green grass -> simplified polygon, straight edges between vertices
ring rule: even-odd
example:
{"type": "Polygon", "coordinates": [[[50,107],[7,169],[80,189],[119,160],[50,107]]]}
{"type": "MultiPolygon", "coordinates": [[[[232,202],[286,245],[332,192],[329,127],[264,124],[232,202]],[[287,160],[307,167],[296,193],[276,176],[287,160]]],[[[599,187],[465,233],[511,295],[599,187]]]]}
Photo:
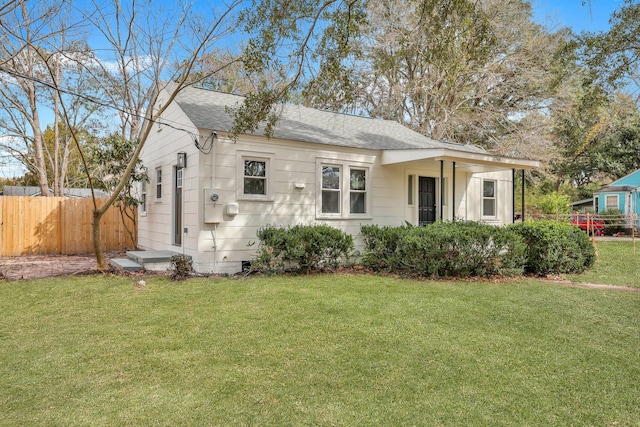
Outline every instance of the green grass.
{"type": "Polygon", "coordinates": [[[633,253],[632,241],[601,241],[596,243],[596,247],[598,256],[595,265],[588,271],[582,274],[576,275],[567,275],[566,278],[575,282],[583,282],[633,287],[640,287],[640,239],[636,244],[636,254],[633,253]]]}
{"type": "Polygon", "coordinates": [[[627,426],[640,424],[640,293],[559,287],[530,280],[508,283],[424,282],[371,276],[329,276],[253,278],[247,280],[195,279],[175,284],[163,278],[148,278],[145,289],[137,289],[133,278],[92,276],[0,283],[0,426],[46,425],[169,425],[342,425],[462,425],[627,426]]]}

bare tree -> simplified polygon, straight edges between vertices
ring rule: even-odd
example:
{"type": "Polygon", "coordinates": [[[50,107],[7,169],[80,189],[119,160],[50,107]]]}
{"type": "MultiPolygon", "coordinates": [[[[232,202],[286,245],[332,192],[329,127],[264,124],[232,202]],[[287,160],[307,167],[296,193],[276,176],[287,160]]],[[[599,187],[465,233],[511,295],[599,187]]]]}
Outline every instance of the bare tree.
{"type": "Polygon", "coordinates": [[[86,126],[96,111],[96,106],[68,93],[89,93],[87,82],[77,64],[88,56],[86,44],[82,42],[81,36],[66,25],[70,11],[65,2],[42,4],[34,2],[16,1],[12,9],[8,9],[1,20],[0,55],[0,77],[4,83],[0,88],[0,128],[6,134],[15,137],[3,147],[15,156],[37,179],[42,195],[47,196],[52,186],[54,196],[62,196],[72,147],[72,140],[67,132],[60,133],[61,124],[60,105],[63,98],[68,105],[69,126],[77,130],[86,126]],[[43,136],[44,122],[53,116],[53,144],[47,144],[43,136]],[[70,56],[76,60],[69,61],[70,56]]]}
{"type": "MultiPolygon", "coordinates": [[[[100,50],[92,47],[96,55],[80,58],[62,49],[52,49],[39,57],[44,63],[46,73],[24,80],[46,84],[60,94],[71,94],[56,99],[60,114],[85,164],[85,170],[89,170],[73,121],[73,97],[101,106],[113,108],[119,118],[119,134],[124,138],[135,140],[137,144],[109,199],[99,207],[95,197],[92,227],[93,243],[98,269],[107,267],[99,236],[100,220],[127,184],[153,125],[184,87],[223,73],[229,67],[240,62],[249,75],[274,76],[272,83],[263,78],[246,97],[245,104],[236,110],[233,132],[252,132],[263,121],[267,121],[267,132],[272,128],[276,118],[274,104],[283,100],[299,85],[312,56],[313,40],[328,28],[330,35],[322,41],[343,39],[357,29],[352,24],[352,17],[361,16],[362,0],[308,0],[292,2],[251,1],[236,0],[216,5],[203,16],[198,16],[185,4],[161,4],[149,7],[134,0],[109,2],[76,4],[71,22],[80,23],[91,36],[100,40],[100,50]],[[54,59],[61,57],[82,69],[92,89],[89,95],[69,91],[59,79],[54,59]],[[225,37],[235,30],[244,41],[242,49],[225,56],[218,53],[230,49],[230,42],[225,37]],[[219,55],[213,66],[201,67],[200,59],[211,55],[219,55]],[[161,90],[166,90],[168,95],[161,105],[156,101],[161,90]],[[321,22],[334,22],[327,27],[321,22]]],[[[35,50],[38,45],[34,39],[21,37],[26,48],[35,50]]],[[[95,187],[89,174],[89,187],[95,187]]]]}

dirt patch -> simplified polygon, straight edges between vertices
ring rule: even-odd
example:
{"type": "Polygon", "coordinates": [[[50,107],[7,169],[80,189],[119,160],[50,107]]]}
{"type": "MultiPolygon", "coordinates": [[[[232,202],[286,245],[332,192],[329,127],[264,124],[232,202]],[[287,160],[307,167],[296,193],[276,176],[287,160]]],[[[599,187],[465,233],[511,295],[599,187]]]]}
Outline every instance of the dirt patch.
{"type": "Polygon", "coordinates": [[[577,287],[595,289],[611,290],[631,292],[640,292],[640,288],[623,286],[601,284],[578,282],[574,282],[567,280],[557,279],[541,279],[549,283],[562,286],[571,287],[577,287]]]}
{"type": "Polygon", "coordinates": [[[0,277],[10,280],[23,279],[35,279],[48,277],[103,273],[102,269],[97,271],[95,257],[92,255],[28,255],[30,256],[8,257],[0,257],[0,277]]]}

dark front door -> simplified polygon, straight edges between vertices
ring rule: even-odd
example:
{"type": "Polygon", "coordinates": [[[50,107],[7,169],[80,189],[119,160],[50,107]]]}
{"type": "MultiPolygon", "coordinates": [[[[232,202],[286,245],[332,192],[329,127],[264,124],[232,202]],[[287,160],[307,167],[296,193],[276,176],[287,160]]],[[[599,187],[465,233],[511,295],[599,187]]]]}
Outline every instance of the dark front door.
{"type": "Polygon", "coordinates": [[[436,179],[434,178],[421,176],[419,179],[418,197],[419,201],[418,207],[419,213],[419,225],[424,225],[434,223],[436,219],[436,179]]]}

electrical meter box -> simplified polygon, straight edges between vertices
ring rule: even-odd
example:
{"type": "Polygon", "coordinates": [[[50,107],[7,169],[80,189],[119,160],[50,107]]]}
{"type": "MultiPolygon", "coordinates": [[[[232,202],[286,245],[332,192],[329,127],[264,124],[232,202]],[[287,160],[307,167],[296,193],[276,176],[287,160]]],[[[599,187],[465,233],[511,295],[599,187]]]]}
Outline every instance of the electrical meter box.
{"type": "Polygon", "coordinates": [[[214,189],[204,189],[203,199],[204,201],[203,211],[204,223],[218,223],[223,222],[224,218],[225,204],[220,196],[220,192],[214,189]]]}

